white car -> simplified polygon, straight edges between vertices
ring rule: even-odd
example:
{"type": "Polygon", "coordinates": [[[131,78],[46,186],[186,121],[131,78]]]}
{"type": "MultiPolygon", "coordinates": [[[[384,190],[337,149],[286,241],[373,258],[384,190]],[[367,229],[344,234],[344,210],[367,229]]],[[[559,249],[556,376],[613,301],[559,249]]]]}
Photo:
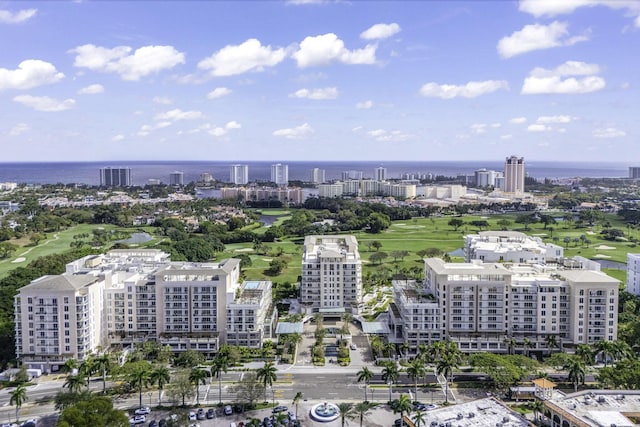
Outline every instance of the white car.
{"type": "Polygon", "coordinates": [[[141,424],[142,424],[146,422],[146,418],[145,415],[137,415],[134,417],[129,419],[130,424],[136,424],[134,425],[141,424]]]}
{"type": "Polygon", "coordinates": [[[228,405],[224,407],[224,415],[229,415],[233,414],[233,408],[229,405],[228,405]]]}
{"type": "Polygon", "coordinates": [[[141,407],[137,409],[136,409],[134,413],[136,415],[146,415],[151,413],[151,409],[148,407],[141,407]]]}
{"type": "Polygon", "coordinates": [[[196,421],[197,419],[197,414],[194,412],[189,412],[188,419],[189,417],[189,421],[196,421]]]}

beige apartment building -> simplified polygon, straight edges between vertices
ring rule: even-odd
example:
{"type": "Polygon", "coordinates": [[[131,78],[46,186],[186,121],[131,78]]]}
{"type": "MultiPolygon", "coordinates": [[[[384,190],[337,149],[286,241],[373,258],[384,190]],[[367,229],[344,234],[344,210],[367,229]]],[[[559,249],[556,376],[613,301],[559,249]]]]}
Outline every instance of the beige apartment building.
{"type": "Polygon", "coordinates": [[[546,265],[471,262],[463,263],[446,263],[439,258],[425,259],[425,280],[423,286],[394,283],[394,308],[390,312],[389,319],[392,342],[402,343],[407,342],[414,353],[420,344],[430,344],[441,339],[455,341],[463,352],[486,351],[504,353],[511,351],[522,353],[544,353],[558,349],[572,351],[578,344],[593,344],[601,340],[614,341],[617,336],[618,281],[599,271],[546,265]],[[437,319],[435,328],[425,327],[433,318],[437,319]],[[508,342],[512,338],[516,344],[510,349],[508,342]]]}
{"type": "Polygon", "coordinates": [[[263,282],[253,291],[251,283],[240,283],[240,260],[228,259],[215,263],[171,262],[168,254],[154,249],[133,249],[129,250],[113,250],[101,255],[84,257],[68,264],[63,275],[45,276],[20,289],[15,299],[17,356],[30,368],[39,368],[46,372],[56,371],[67,358],[82,359],[101,348],[112,346],[127,348],[137,343],[152,340],[171,347],[174,352],[196,350],[209,356],[217,352],[221,344],[245,342],[244,336],[236,333],[253,332],[244,345],[261,346],[264,338],[272,337],[276,315],[272,306],[270,282],[263,282]]]}
{"type": "Polygon", "coordinates": [[[304,251],[302,259],[302,272],[300,288],[302,306],[309,312],[336,312],[348,311],[352,313],[358,313],[362,298],[363,285],[362,280],[362,263],[358,249],[357,239],[351,235],[312,235],[306,237],[304,243],[304,251]]]}

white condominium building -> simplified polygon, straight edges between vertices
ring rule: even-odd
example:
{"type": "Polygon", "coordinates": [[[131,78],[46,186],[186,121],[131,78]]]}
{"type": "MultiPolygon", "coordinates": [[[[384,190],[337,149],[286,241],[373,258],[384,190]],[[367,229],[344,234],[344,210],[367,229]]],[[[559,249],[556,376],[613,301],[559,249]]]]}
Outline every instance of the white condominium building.
{"type": "Polygon", "coordinates": [[[244,339],[234,332],[240,332],[239,325],[253,325],[256,333],[247,339],[248,345],[261,346],[263,337],[271,337],[273,316],[267,320],[266,313],[272,313],[271,282],[261,282],[255,292],[250,292],[251,284],[240,285],[240,260],[228,259],[215,263],[171,262],[167,253],[153,249],[112,250],[102,255],[85,257],[68,264],[64,274],[56,276],[45,276],[20,289],[15,299],[17,354],[28,367],[39,368],[46,372],[57,371],[62,363],[70,357],[82,359],[99,348],[114,345],[125,347],[149,340],[169,345],[175,353],[193,349],[212,356],[230,338],[234,343],[244,339]],[[228,310],[238,305],[247,304],[247,311],[228,310]]]}
{"type": "Polygon", "coordinates": [[[508,262],[545,264],[549,262],[557,262],[563,258],[563,247],[545,242],[539,237],[532,237],[520,232],[510,231],[486,231],[473,235],[466,235],[464,249],[465,261],[478,260],[486,262],[508,262]]]}
{"type": "Polygon", "coordinates": [[[346,310],[356,314],[362,301],[362,265],[356,238],[350,235],[313,235],[305,237],[302,264],[302,272],[300,289],[301,293],[301,304],[310,312],[338,312],[346,310]]]}
{"type": "Polygon", "coordinates": [[[312,169],[311,178],[311,182],[316,184],[320,184],[326,182],[326,173],[325,169],[315,168],[312,169]]]}
{"type": "Polygon", "coordinates": [[[248,173],[248,165],[244,164],[238,164],[230,166],[230,182],[237,185],[245,185],[249,182],[248,173]]]}
{"type": "Polygon", "coordinates": [[[288,185],[288,165],[279,163],[271,165],[271,181],[277,185],[285,186],[288,185]]]}
{"type": "Polygon", "coordinates": [[[640,297],[640,254],[627,253],[627,271],[626,290],[630,293],[640,297]]]}
{"type": "MultiPolygon", "coordinates": [[[[552,350],[550,340],[555,340],[559,348],[574,348],[579,344],[591,344],[601,340],[614,341],[617,336],[618,281],[599,271],[526,264],[483,263],[479,260],[468,263],[445,263],[442,259],[433,258],[425,260],[425,280],[423,289],[415,288],[416,294],[423,293],[425,304],[438,303],[440,311],[441,339],[447,339],[457,342],[462,351],[471,352],[479,351],[508,352],[506,338],[515,338],[517,351],[543,352],[552,350]]],[[[395,324],[403,323],[403,340],[415,346],[437,338],[433,334],[420,338],[421,323],[404,316],[402,322],[395,320],[395,324]]],[[[405,303],[398,290],[395,302],[401,313],[405,303]]]]}
{"type": "Polygon", "coordinates": [[[257,348],[262,346],[264,338],[270,338],[275,336],[275,326],[277,322],[277,312],[271,303],[272,299],[272,283],[268,281],[250,281],[242,284],[235,300],[227,304],[227,344],[257,348]]]}
{"type": "Polygon", "coordinates": [[[428,345],[441,340],[452,340],[465,352],[488,352],[504,353],[515,351],[519,353],[544,354],[557,349],[571,350],[580,344],[593,344],[601,340],[614,341],[617,336],[618,281],[598,271],[583,269],[569,269],[529,264],[483,263],[479,261],[468,263],[446,263],[440,259],[425,259],[425,283],[421,286],[412,282],[394,281],[394,299],[389,312],[390,342],[407,343],[411,353],[415,354],[422,343],[428,345]],[[515,345],[511,350],[508,343],[512,338],[515,345]]]}
{"type": "Polygon", "coordinates": [[[385,181],[387,178],[387,168],[383,167],[379,167],[375,169],[374,177],[376,181],[385,181]]]}
{"type": "Polygon", "coordinates": [[[14,301],[15,316],[16,348],[17,357],[21,359],[27,368],[40,369],[44,372],[50,372],[52,366],[59,367],[72,357],[81,360],[106,343],[106,337],[102,328],[104,312],[103,295],[105,283],[103,278],[89,275],[76,276],[54,275],[39,278],[22,288],[14,301]]]}

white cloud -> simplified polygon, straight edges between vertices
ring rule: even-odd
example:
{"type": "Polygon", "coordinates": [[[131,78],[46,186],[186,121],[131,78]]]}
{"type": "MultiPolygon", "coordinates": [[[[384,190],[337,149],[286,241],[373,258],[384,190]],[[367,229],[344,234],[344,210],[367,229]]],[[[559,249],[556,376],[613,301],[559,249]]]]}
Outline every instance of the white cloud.
{"type": "Polygon", "coordinates": [[[560,115],[556,116],[539,116],[536,122],[541,124],[558,123],[569,123],[573,120],[571,116],[563,115],[560,115]]]}
{"type": "Polygon", "coordinates": [[[64,78],[64,74],[57,71],[55,67],[50,63],[40,60],[30,59],[21,62],[16,70],[9,70],[4,68],[0,68],[0,90],[7,89],[28,89],[43,85],[56,83],[64,78]]]}
{"type": "Polygon", "coordinates": [[[77,93],[80,94],[99,94],[104,92],[104,87],[100,84],[93,84],[79,90],[77,93]]]}
{"type": "Polygon", "coordinates": [[[0,10],[0,23],[5,23],[12,24],[21,23],[33,17],[37,14],[37,9],[24,9],[14,13],[10,11],[4,10],[0,10]]]}
{"type": "Polygon", "coordinates": [[[316,89],[312,90],[304,88],[296,91],[295,93],[289,95],[289,97],[294,98],[305,98],[313,100],[323,100],[336,99],[339,93],[336,87],[326,87],[328,88],[316,89]]]}
{"type": "Polygon", "coordinates": [[[89,43],[75,48],[68,52],[76,54],[74,66],[100,72],[117,73],[123,80],[136,81],[145,76],[157,73],[163,70],[172,68],[185,62],[185,54],[178,51],[172,46],[146,46],[139,48],[132,52],[132,48],[128,46],[120,46],[113,48],[98,47],[89,43]]]}
{"type": "Polygon", "coordinates": [[[111,140],[114,142],[118,142],[121,141],[125,139],[125,136],[122,134],[117,134],[119,135],[115,135],[111,140]]]}
{"type": "Polygon", "coordinates": [[[482,134],[486,133],[487,124],[472,124],[470,127],[472,132],[476,134],[482,134]]]}
{"type": "Polygon", "coordinates": [[[288,139],[302,139],[306,137],[314,132],[313,128],[307,123],[304,123],[303,125],[293,128],[286,128],[277,130],[273,132],[273,136],[280,136],[284,137],[288,139]]]}
{"type": "Polygon", "coordinates": [[[75,100],[71,99],[62,100],[58,100],[45,96],[40,97],[28,95],[20,95],[13,98],[14,101],[38,111],[49,112],[57,112],[67,110],[71,108],[75,105],[75,100]]]}
{"type": "Polygon", "coordinates": [[[614,9],[625,9],[631,15],[636,17],[634,22],[637,27],[640,27],[640,3],[633,0],[567,0],[563,1],[553,0],[521,0],[519,6],[519,10],[530,14],[536,17],[547,16],[554,16],[573,13],[577,8],[586,7],[605,6],[614,9]]]}
{"type": "Polygon", "coordinates": [[[510,36],[502,38],[497,45],[497,50],[501,57],[508,58],[521,54],[532,51],[564,46],[569,46],[579,42],[588,40],[588,37],[584,36],[569,37],[567,28],[568,23],[555,21],[548,25],[536,24],[526,25],[520,30],[512,33],[510,36]]]}
{"type": "Polygon", "coordinates": [[[361,102],[360,102],[356,104],[356,108],[359,109],[371,109],[373,106],[373,101],[369,100],[361,102]]]}
{"type": "Polygon", "coordinates": [[[162,113],[157,114],[155,117],[156,120],[167,120],[171,121],[186,120],[190,120],[199,119],[203,117],[202,112],[193,110],[189,111],[183,111],[180,109],[175,109],[162,113]]]}
{"type": "Polygon", "coordinates": [[[291,55],[297,62],[298,67],[302,68],[316,66],[327,65],[335,61],[347,64],[374,64],[376,60],[375,55],[377,46],[373,45],[368,45],[362,49],[349,50],[344,46],[344,42],[331,32],[323,35],[306,37],[300,44],[299,49],[291,55]]]}
{"type": "Polygon", "coordinates": [[[385,24],[376,24],[371,27],[360,34],[360,38],[367,40],[385,39],[394,35],[401,31],[400,27],[397,23],[385,24]]]}
{"type": "Polygon", "coordinates": [[[411,137],[411,135],[406,133],[399,130],[388,131],[383,129],[375,129],[377,130],[368,131],[366,135],[377,141],[382,142],[400,142],[405,141],[411,137]]]}
{"type": "Polygon", "coordinates": [[[444,99],[449,99],[457,97],[474,98],[478,96],[494,92],[501,89],[508,90],[509,87],[506,81],[489,80],[487,81],[471,81],[463,85],[458,85],[438,84],[433,82],[423,85],[420,91],[420,95],[427,97],[436,97],[444,99]]]}
{"type": "Polygon", "coordinates": [[[20,123],[16,125],[9,131],[9,135],[12,136],[17,136],[21,134],[30,130],[30,126],[24,123],[20,123]]]}
{"type": "Polygon", "coordinates": [[[509,120],[509,123],[514,124],[520,124],[528,122],[526,117],[517,117],[509,120]]]}
{"type": "Polygon", "coordinates": [[[521,92],[523,94],[577,94],[594,92],[604,89],[606,82],[602,77],[594,75],[600,71],[600,67],[596,64],[592,64],[576,61],[568,61],[553,69],[535,68],[525,80],[521,92]],[[586,76],[579,78],[566,76],[586,76]]]}
{"type": "Polygon", "coordinates": [[[501,135],[500,138],[502,140],[507,140],[512,139],[512,135],[510,134],[504,134],[506,135],[501,135]]]}
{"type": "Polygon", "coordinates": [[[220,137],[225,135],[231,130],[235,129],[239,129],[242,127],[241,126],[238,122],[234,121],[230,121],[223,126],[217,126],[209,129],[208,132],[211,135],[216,137],[220,137]]]}
{"type": "Polygon", "coordinates": [[[205,70],[209,70],[213,76],[228,76],[240,74],[250,71],[263,71],[265,67],[272,67],[283,61],[286,56],[286,51],[284,48],[272,49],[271,46],[262,46],[259,40],[252,38],[239,45],[228,45],[218,51],[211,56],[201,60],[198,64],[198,68],[205,70]]]}
{"type": "Polygon", "coordinates": [[[613,138],[622,137],[626,136],[626,132],[612,127],[596,129],[592,132],[593,137],[598,138],[613,138]]]}
{"type": "Polygon", "coordinates": [[[207,94],[207,98],[211,100],[221,98],[228,95],[232,93],[233,92],[229,89],[225,87],[220,87],[216,88],[207,94]]]}
{"type": "Polygon", "coordinates": [[[152,100],[154,103],[162,105],[170,105],[172,104],[172,100],[168,97],[155,96],[152,100]]]}
{"type": "Polygon", "coordinates": [[[532,124],[527,127],[527,131],[532,132],[544,132],[552,130],[552,128],[543,124],[532,124]]]}

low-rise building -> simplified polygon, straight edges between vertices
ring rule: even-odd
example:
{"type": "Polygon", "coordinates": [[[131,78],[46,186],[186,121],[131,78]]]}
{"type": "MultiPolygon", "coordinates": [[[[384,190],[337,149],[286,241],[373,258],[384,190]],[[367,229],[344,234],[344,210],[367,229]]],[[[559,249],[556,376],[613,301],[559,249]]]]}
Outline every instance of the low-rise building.
{"type": "Polygon", "coordinates": [[[550,243],[546,243],[539,237],[532,237],[520,232],[510,231],[485,231],[477,234],[465,236],[464,252],[466,262],[476,259],[488,262],[507,262],[543,264],[560,261],[564,255],[564,250],[561,246],[550,243]]]}

